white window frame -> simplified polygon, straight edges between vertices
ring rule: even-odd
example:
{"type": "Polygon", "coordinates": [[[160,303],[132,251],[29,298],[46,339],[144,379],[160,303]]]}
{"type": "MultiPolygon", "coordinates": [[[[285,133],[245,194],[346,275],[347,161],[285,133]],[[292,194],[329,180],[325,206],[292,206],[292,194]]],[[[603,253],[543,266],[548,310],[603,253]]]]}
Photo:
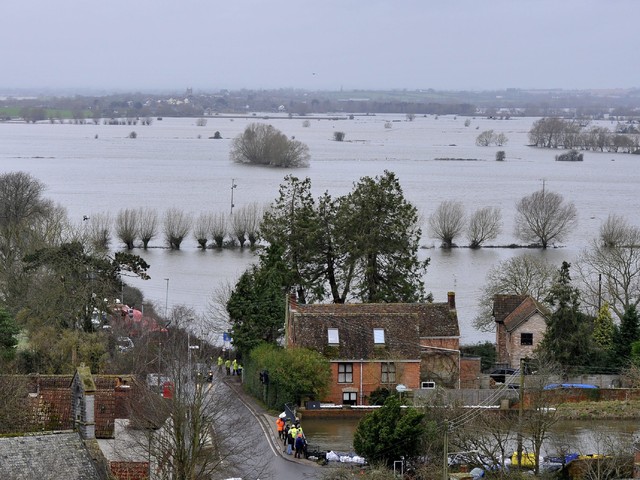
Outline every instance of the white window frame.
{"type": "Polygon", "coordinates": [[[338,363],[338,383],[353,383],[353,363],[338,363]]]}
{"type": "Polygon", "coordinates": [[[381,383],[388,384],[396,384],[396,364],[393,362],[381,362],[381,383]]]}
{"type": "Polygon", "coordinates": [[[374,344],[377,345],[382,345],[386,343],[385,340],[385,330],[382,328],[374,328],[373,330],[374,344]]]}
{"type": "Polygon", "coordinates": [[[328,344],[331,345],[339,345],[339,330],[336,328],[328,328],[327,332],[328,338],[328,344]]]}
{"type": "Polygon", "coordinates": [[[357,392],[347,391],[348,392],[343,392],[342,397],[343,404],[349,404],[353,405],[357,404],[357,392]]]}

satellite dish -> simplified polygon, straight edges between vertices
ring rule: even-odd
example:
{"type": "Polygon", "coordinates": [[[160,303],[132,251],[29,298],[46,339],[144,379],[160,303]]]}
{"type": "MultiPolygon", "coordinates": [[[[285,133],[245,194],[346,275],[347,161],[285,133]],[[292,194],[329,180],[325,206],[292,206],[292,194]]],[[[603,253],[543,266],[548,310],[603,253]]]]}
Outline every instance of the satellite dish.
{"type": "Polygon", "coordinates": [[[403,384],[398,384],[396,387],[397,392],[399,392],[399,393],[407,391],[409,389],[403,384]]]}

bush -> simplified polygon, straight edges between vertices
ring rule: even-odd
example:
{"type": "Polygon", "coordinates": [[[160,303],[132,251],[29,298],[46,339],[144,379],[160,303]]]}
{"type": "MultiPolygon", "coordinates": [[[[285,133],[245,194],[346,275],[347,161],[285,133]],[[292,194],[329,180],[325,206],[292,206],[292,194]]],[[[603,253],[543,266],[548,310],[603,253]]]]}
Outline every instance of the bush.
{"type": "Polygon", "coordinates": [[[342,142],[344,139],[346,135],[345,132],[340,131],[336,131],[333,135],[334,136],[334,140],[338,142],[342,142]]]}
{"type": "Polygon", "coordinates": [[[506,157],[505,151],[504,151],[501,150],[496,152],[496,161],[504,161],[506,157]]]}
{"type": "Polygon", "coordinates": [[[128,138],[134,139],[137,138],[137,133],[134,131],[133,131],[129,133],[128,138]]]}
{"type": "Polygon", "coordinates": [[[565,153],[558,155],[555,156],[555,160],[558,161],[583,161],[583,154],[574,149],[572,149],[565,153]]]}

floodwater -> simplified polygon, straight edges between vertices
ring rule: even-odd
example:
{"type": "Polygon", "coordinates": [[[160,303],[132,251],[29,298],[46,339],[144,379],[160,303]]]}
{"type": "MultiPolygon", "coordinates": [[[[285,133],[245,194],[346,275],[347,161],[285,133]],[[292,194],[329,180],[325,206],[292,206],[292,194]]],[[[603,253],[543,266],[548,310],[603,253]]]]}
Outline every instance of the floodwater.
{"type": "MultiPolygon", "coordinates": [[[[583,162],[554,162],[555,151],[528,147],[527,135],[534,118],[516,118],[508,120],[471,119],[470,126],[464,127],[465,117],[443,116],[416,117],[411,123],[400,115],[357,116],[352,120],[332,120],[309,118],[310,126],[304,128],[302,119],[272,118],[265,120],[257,117],[239,118],[208,117],[206,127],[197,127],[195,118],[165,118],[148,126],[127,126],[0,123],[0,172],[28,171],[47,185],[46,196],[66,207],[72,220],[81,224],[83,216],[109,212],[113,218],[121,208],[154,207],[160,214],[168,208],[178,208],[197,216],[200,212],[230,213],[233,180],[237,186],[233,191],[235,210],[251,202],[266,204],[277,198],[279,186],[287,174],[311,178],[315,195],[328,191],[335,197],[347,193],[362,176],[377,176],[388,170],[396,172],[407,198],[416,205],[426,220],[442,200],[461,200],[469,214],[478,207],[495,206],[502,208],[503,230],[493,245],[518,243],[512,231],[517,200],[543,187],[561,194],[576,205],[580,222],[559,247],[548,251],[497,248],[441,250],[427,233],[425,221],[420,257],[432,259],[425,278],[426,290],[432,292],[436,301],[445,301],[447,291],[455,291],[463,344],[493,339],[493,334],[475,331],[472,325],[486,272],[494,265],[513,256],[528,253],[543,256],[556,265],[573,259],[598,233],[599,225],[613,212],[637,224],[640,205],[638,157],[633,155],[585,152],[583,162]],[[250,122],[266,122],[310,146],[311,167],[291,170],[233,164],[229,159],[230,142],[250,122]],[[474,138],[488,128],[507,135],[509,141],[504,147],[476,147],[474,138]],[[345,142],[332,141],[334,131],[345,131],[345,142]],[[506,151],[505,162],[495,162],[496,150],[506,151]],[[222,134],[222,140],[209,139],[216,130],[222,134]],[[136,131],[137,139],[127,138],[131,131],[136,131]]],[[[151,280],[130,282],[142,289],[148,302],[154,302],[162,310],[182,303],[193,307],[199,313],[207,313],[213,297],[233,283],[256,256],[248,250],[233,249],[200,251],[191,237],[179,252],[166,250],[160,235],[148,251],[136,250],[150,265],[151,280]]],[[[614,129],[609,121],[600,124],[614,129]]],[[[113,248],[120,248],[114,238],[113,248]]]]}
{"type": "MultiPolygon", "coordinates": [[[[609,420],[605,421],[560,421],[551,427],[549,437],[544,441],[544,455],[554,455],[562,451],[567,453],[576,452],[583,454],[604,453],[609,453],[613,445],[622,445],[627,444],[640,433],[640,427],[636,421],[622,420],[609,420]]],[[[353,451],[353,436],[359,420],[350,418],[341,419],[333,418],[303,418],[301,424],[311,446],[317,446],[322,450],[332,450],[342,452],[348,452],[353,451]]]]}

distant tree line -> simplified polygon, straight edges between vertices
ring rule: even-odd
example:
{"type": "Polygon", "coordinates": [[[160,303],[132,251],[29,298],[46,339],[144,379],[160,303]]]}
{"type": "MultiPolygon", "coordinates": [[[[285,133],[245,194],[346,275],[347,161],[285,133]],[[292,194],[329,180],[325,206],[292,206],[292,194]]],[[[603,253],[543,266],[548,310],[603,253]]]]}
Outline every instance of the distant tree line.
{"type": "Polygon", "coordinates": [[[613,132],[606,127],[598,126],[589,126],[588,123],[554,117],[549,117],[536,120],[529,132],[529,140],[531,145],[538,147],[588,150],[604,152],[625,153],[638,153],[640,148],[640,136],[624,133],[617,133],[621,131],[630,131],[620,127],[613,132]]]}

